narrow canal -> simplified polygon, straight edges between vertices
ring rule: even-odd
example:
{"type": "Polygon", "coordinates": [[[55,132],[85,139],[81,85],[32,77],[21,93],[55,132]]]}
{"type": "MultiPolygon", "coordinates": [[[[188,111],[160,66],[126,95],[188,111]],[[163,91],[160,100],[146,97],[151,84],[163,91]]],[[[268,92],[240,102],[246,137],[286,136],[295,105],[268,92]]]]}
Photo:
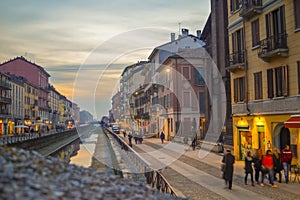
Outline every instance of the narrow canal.
{"type": "Polygon", "coordinates": [[[96,130],[100,128],[96,126],[92,129],[88,129],[85,133],[78,133],[83,136],[71,143],[67,145],[63,148],[57,152],[51,155],[51,156],[56,157],[62,160],[67,163],[73,164],[85,167],[90,167],[92,162],[92,159],[95,149],[99,133],[98,131],[96,130]]]}

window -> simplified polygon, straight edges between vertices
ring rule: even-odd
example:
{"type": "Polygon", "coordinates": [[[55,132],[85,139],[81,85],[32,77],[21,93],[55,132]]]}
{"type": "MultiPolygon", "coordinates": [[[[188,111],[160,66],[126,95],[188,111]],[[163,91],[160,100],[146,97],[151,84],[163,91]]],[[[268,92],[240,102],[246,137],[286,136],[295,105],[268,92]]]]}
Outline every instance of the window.
{"type": "Polygon", "coordinates": [[[183,67],[182,68],[182,74],[185,79],[190,80],[190,67],[189,66],[185,67],[187,66],[183,67]]]}
{"type": "Polygon", "coordinates": [[[232,51],[231,60],[231,64],[244,63],[244,38],[243,29],[240,29],[233,33],[232,34],[232,51]]]}
{"type": "Polygon", "coordinates": [[[300,94],[300,61],[297,61],[298,75],[298,94],[300,94]]]}
{"type": "Polygon", "coordinates": [[[191,94],[189,91],[184,91],[183,94],[183,107],[190,107],[191,103],[190,100],[191,102],[191,96],[190,98],[191,94]]]}
{"type": "Polygon", "coordinates": [[[294,0],[294,6],[295,22],[295,29],[299,29],[300,27],[300,1],[298,0],[294,0]]]}
{"type": "Polygon", "coordinates": [[[254,47],[260,45],[260,36],[259,25],[259,21],[258,19],[256,20],[251,23],[252,29],[252,47],[254,47]]]}
{"type": "Polygon", "coordinates": [[[254,84],[255,96],[255,100],[261,99],[263,98],[262,96],[263,92],[262,91],[262,72],[256,72],[258,73],[254,73],[254,84]]]}
{"type": "Polygon", "coordinates": [[[203,68],[194,68],[194,83],[195,85],[204,86],[205,82],[203,78],[203,68]]]}
{"type": "Polygon", "coordinates": [[[237,10],[241,7],[241,0],[230,0],[230,9],[231,13],[235,12],[237,10]]]}
{"type": "Polygon", "coordinates": [[[268,98],[279,97],[288,95],[288,67],[286,64],[285,66],[276,67],[276,68],[267,70],[268,92],[268,98]]]}
{"type": "Polygon", "coordinates": [[[199,107],[200,111],[199,112],[200,114],[205,113],[205,107],[206,107],[205,103],[206,105],[205,100],[205,95],[203,91],[200,91],[199,94],[199,99],[198,97],[199,101],[199,107]]]}
{"type": "Polygon", "coordinates": [[[234,79],[234,102],[243,102],[245,99],[245,77],[242,77],[234,79]]]}
{"type": "Polygon", "coordinates": [[[282,47],[286,47],[287,42],[286,39],[285,19],[285,8],[286,7],[282,6],[280,7],[274,11],[266,15],[266,30],[268,42],[269,43],[268,46],[271,45],[272,49],[280,48],[282,47]]]}

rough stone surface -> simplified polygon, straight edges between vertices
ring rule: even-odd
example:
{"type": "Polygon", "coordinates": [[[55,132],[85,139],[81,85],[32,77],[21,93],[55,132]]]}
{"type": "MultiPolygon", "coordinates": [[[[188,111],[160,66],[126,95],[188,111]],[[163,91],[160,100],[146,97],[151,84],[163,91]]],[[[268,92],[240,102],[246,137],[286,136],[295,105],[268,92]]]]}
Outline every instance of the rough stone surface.
{"type": "Polygon", "coordinates": [[[21,149],[14,148],[0,147],[0,199],[12,200],[15,199],[73,199],[120,199],[124,200],[129,199],[175,199],[167,194],[160,193],[143,184],[134,182],[128,179],[123,179],[116,176],[107,174],[87,168],[74,165],[67,164],[55,158],[49,158],[47,159],[36,152],[32,151],[28,151],[21,149]]]}

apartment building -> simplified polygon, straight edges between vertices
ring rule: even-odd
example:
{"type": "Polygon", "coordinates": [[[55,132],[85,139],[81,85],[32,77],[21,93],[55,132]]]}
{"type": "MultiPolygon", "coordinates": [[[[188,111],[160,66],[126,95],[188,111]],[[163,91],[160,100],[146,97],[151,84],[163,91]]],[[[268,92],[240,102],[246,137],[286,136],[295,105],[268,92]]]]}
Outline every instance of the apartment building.
{"type": "Polygon", "coordinates": [[[300,151],[300,147],[299,120],[295,119],[295,114],[300,114],[300,22],[300,2],[296,0],[228,0],[228,26],[230,59],[227,69],[231,74],[232,107],[233,123],[234,145],[234,153],[238,159],[243,159],[247,151],[254,151],[261,148],[264,152],[268,149],[272,149],[276,148],[281,150],[286,145],[290,145],[292,149],[294,158],[292,162],[299,162],[297,158],[300,151]],[[294,121],[292,124],[288,121],[294,121]]]}
{"type": "Polygon", "coordinates": [[[11,117],[10,108],[9,110],[12,100],[11,101],[11,96],[10,89],[11,91],[11,86],[9,82],[9,76],[4,73],[0,71],[0,135],[6,134],[10,133],[8,131],[8,126],[9,118],[11,117]]]}

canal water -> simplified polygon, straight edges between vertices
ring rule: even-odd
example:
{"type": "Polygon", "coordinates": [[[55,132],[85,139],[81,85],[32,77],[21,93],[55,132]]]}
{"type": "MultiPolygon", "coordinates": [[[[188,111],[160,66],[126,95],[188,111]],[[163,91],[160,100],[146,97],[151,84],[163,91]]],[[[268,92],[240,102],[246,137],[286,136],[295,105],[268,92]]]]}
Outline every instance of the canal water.
{"type": "Polygon", "coordinates": [[[90,134],[89,133],[89,137],[81,139],[80,146],[79,144],[79,149],[76,154],[70,157],[70,164],[73,164],[85,167],[89,167],[91,166],[92,158],[96,145],[98,137],[98,134],[94,133],[90,134]]]}
{"type": "Polygon", "coordinates": [[[81,137],[57,152],[53,155],[50,156],[56,157],[63,161],[67,163],[73,164],[85,167],[90,167],[92,162],[92,158],[94,153],[98,137],[98,132],[97,131],[98,127],[94,127],[93,129],[89,129],[86,133],[78,133],[83,136],[81,136],[81,137]]]}

